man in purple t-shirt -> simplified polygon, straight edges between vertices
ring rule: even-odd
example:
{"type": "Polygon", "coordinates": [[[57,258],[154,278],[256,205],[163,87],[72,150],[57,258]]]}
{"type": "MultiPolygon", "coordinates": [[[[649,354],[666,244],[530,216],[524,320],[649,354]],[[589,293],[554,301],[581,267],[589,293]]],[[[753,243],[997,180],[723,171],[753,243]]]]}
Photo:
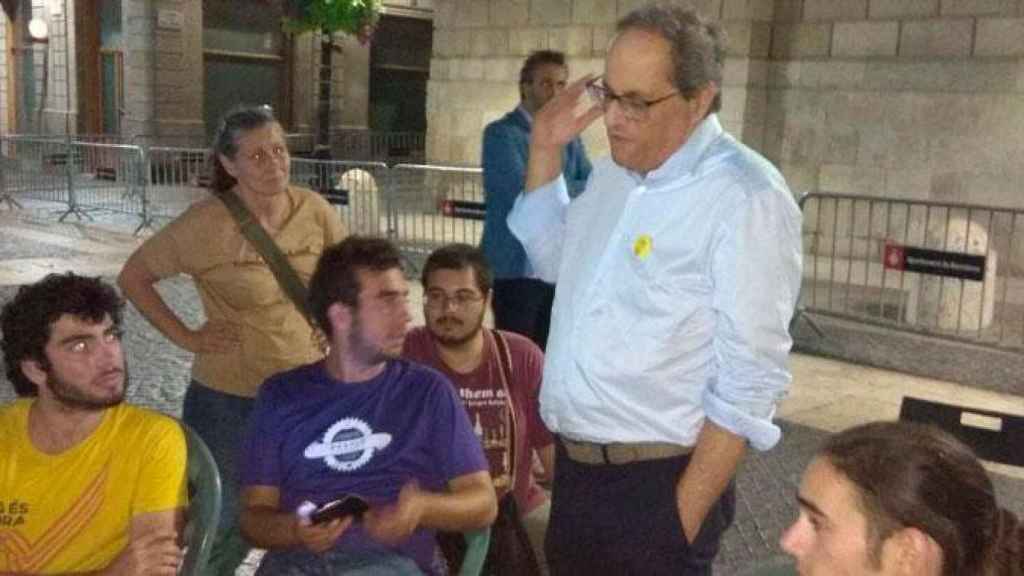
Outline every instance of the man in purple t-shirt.
{"type": "Polygon", "coordinates": [[[432,574],[440,572],[434,561],[434,530],[467,531],[488,526],[496,515],[496,502],[484,454],[451,384],[436,371],[398,359],[410,317],[407,307],[408,287],[401,271],[399,252],[386,240],[352,237],[324,251],[310,282],[310,313],[331,342],[330,351],[323,361],[279,374],[266,381],[257,399],[245,445],[242,470],[242,532],[254,544],[267,550],[259,574],[286,574],[306,566],[340,568],[384,564],[402,574],[417,570],[432,574]],[[371,505],[359,522],[350,517],[313,525],[299,510],[305,501],[317,506],[354,493],[371,505]]]}

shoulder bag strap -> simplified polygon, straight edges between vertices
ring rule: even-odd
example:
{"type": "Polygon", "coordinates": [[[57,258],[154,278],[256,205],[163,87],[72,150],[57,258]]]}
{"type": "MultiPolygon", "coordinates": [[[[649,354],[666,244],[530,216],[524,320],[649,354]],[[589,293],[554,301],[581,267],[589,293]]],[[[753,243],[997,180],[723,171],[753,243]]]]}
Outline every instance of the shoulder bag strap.
{"type": "Polygon", "coordinates": [[[243,235],[262,256],[275,277],[280,287],[311,326],[316,328],[309,315],[307,305],[307,289],[281,250],[239,198],[231,189],[217,194],[238,224],[243,235]]]}
{"type": "Polygon", "coordinates": [[[498,329],[492,330],[499,358],[499,374],[506,398],[506,411],[509,416],[509,424],[506,436],[508,442],[510,477],[509,494],[514,490],[516,479],[516,456],[515,452],[516,438],[516,416],[510,388],[510,379],[513,373],[513,367],[510,350],[505,337],[498,329]]]}

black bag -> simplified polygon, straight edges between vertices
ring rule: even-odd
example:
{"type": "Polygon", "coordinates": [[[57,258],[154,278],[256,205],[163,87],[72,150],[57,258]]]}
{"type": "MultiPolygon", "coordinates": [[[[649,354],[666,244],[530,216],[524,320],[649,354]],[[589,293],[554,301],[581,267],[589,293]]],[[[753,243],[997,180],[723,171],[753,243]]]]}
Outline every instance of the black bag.
{"type": "Polygon", "coordinates": [[[485,576],[540,576],[539,563],[535,554],[519,512],[518,506],[513,495],[509,493],[501,499],[496,520],[492,526],[490,544],[483,571],[485,576]]]}

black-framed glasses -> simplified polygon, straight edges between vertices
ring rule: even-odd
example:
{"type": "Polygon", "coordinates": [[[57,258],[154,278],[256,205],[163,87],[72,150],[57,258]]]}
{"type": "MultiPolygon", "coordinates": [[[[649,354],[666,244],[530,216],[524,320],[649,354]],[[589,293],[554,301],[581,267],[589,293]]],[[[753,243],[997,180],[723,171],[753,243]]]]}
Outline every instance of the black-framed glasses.
{"type": "Polygon", "coordinates": [[[587,83],[586,90],[591,99],[606,111],[612,102],[617,102],[624,116],[628,119],[634,121],[643,121],[648,117],[650,108],[680,94],[677,89],[664,96],[649,100],[634,96],[616,94],[607,87],[602,81],[603,77],[597,77],[587,83]]]}
{"type": "Polygon", "coordinates": [[[485,297],[471,290],[460,290],[455,293],[450,295],[439,289],[426,291],[425,300],[427,307],[444,310],[449,304],[455,309],[463,309],[471,305],[481,302],[485,297]]]}

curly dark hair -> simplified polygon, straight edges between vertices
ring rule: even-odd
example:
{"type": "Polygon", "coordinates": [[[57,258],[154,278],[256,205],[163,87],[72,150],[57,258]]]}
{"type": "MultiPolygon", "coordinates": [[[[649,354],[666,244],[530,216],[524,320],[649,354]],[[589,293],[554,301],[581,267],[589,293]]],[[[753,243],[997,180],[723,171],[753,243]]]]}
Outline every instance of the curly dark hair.
{"type": "Polygon", "coordinates": [[[322,331],[329,335],[331,331],[327,311],[332,304],[339,302],[353,308],[358,307],[358,298],[361,288],[357,271],[364,270],[379,272],[402,268],[400,253],[393,243],[385,239],[360,236],[350,236],[339,243],[324,250],[311,277],[308,294],[308,306],[312,317],[322,331]]]}
{"type": "Polygon", "coordinates": [[[36,283],[20,287],[14,298],[5,304],[0,312],[0,330],[2,334],[1,344],[7,376],[19,396],[38,396],[38,388],[22,372],[21,363],[26,360],[35,360],[46,370],[50,365],[45,353],[45,347],[51,337],[53,325],[64,315],[68,314],[80,319],[98,323],[108,315],[116,327],[121,327],[124,302],[114,288],[99,278],[84,277],[68,272],[63,274],[51,274],[36,283]]]}

